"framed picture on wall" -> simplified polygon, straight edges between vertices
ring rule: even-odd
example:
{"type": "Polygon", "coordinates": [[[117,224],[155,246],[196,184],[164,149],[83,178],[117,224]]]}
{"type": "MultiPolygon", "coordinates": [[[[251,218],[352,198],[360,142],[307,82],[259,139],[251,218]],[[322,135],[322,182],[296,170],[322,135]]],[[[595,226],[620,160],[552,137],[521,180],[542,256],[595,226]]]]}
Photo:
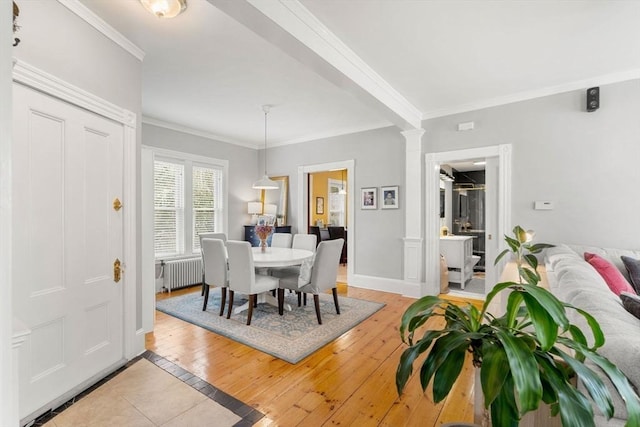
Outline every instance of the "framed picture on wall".
{"type": "Polygon", "coordinates": [[[361,209],[377,209],[377,187],[368,187],[366,188],[361,188],[361,209]]]}
{"type": "Polygon", "coordinates": [[[381,196],[383,200],[381,206],[382,209],[397,209],[399,206],[399,196],[398,192],[399,188],[398,186],[388,186],[384,187],[381,187],[381,196]]]}
{"type": "Polygon", "coordinates": [[[322,197],[316,197],[316,214],[324,214],[324,198],[322,197]]]}

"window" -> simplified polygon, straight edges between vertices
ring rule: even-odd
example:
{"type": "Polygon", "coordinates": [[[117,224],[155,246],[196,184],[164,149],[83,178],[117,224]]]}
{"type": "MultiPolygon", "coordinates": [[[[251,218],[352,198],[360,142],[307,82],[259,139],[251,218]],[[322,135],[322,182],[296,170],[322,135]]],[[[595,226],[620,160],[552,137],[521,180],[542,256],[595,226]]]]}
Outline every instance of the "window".
{"type": "Polygon", "coordinates": [[[346,194],[340,194],[340,190],[344,188],[344,182],[331,179],[328,180],[329,194],[329,224],[336,226],[346,226],[346,194]]]}
{"type": "Polygon", "coordinates": [[[222,172],[218,169],[196,166],[193,169],[193,184],[192,188],[193,212],[193,240],[192,251],[197,253],[200,249],[200,241],[198,237],[200,233],[217,231],[222,229],[216,225],[216,219],[221,216],[220,208],[221,206],[220,199],[222,176],[222,172]]]}
{"type": "Polygon", "coordinates": [[[224,203],[223,182],[226,170],[226,164],[220,165],[186,159],[162,157],[156,156],[153,163],[154,175],[154,249],[156,258],[189,255],[200,252],[199,234],[203,232],[225,232],[224,219],[224,203]]]}

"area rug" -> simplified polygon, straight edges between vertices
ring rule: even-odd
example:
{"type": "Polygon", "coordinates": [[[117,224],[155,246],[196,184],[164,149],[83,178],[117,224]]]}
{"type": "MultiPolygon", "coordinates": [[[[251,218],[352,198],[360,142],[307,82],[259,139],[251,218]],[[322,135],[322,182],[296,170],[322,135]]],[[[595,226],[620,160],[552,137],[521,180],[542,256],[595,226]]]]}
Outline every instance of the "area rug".
{"type": "MultiPolygon", "coordinates": [[[[307,306],[298,307],[296,293],[285,292],[285,301],[293,310],[284,312],[283,316],[278,315],[277,307],[266,304],[260,304],[254,309],[250,327],[246,325],[247,311],[236,314],[232,312],[231,319],[226,319],[226,308],[224,316],[219,316],[220,293],[219,288],[211,288],[207,311],[202,311],[203,298],[199,291],[157,301],[156,308],[160,311],[234,340],[293,364],[298,362],[357,325],[382,308],[385,304],[339,296],[341,315],[336,315],[332,294],[320,294],[320,307],[323,324],[318,325],[313,302],[313,296],[309,296],[307,306]]],[[[237,293],[234,299],[234,307],[238,307],[247,301],[237,293]]]]}

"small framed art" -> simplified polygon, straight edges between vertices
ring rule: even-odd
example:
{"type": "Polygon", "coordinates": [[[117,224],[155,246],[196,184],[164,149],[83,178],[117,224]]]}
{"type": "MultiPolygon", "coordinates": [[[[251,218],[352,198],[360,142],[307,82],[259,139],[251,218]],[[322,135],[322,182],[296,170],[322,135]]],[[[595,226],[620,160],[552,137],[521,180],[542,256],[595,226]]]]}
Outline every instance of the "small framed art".
{"type": "Polygon", "coordinates": [[[324,214],[324,198],[322,197],[316,197],[316,214],[324,214]]]}
{"type": "Polygon", "coordinates": [[[377,209],[377,187],[368,187],[366,188],[361,188],[361,209],[377,209]]]}
{"type": "Polygon", "coordinates": [[[382,209],[397,209],[399,206],[399,196],[398,192],[399,186],[387,186],[385,187],[381,187],[381,196],[383,200],[381,206],[382,209]]]}

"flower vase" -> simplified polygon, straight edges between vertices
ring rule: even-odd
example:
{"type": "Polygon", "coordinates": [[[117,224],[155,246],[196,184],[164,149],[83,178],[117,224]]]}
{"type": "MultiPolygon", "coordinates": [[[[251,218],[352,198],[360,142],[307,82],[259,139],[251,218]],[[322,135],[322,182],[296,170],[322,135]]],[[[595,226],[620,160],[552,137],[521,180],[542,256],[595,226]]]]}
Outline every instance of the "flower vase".
{"type": "Polygon", "coordinates": [[[262,253],[266,252],[267,244],[267,243],[266,239],[260,239],[260,248],[262,253]]]}

